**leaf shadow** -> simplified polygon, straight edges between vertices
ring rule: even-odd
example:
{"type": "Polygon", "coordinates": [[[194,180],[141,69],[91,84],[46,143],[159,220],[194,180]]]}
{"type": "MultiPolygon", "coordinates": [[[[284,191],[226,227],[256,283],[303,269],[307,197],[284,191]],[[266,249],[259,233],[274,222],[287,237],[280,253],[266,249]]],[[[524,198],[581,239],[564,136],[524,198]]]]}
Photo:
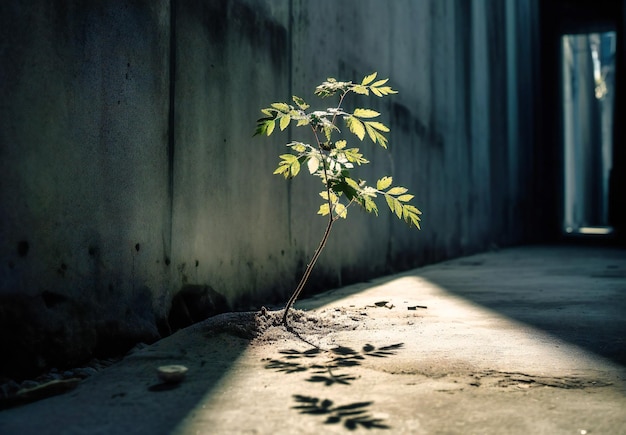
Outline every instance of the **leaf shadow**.
{"type": "Polygon", "coordinates": [[[318,347],[313,347],[304,351],[293,349],[280,350],[280,358],[270,359],[264,368],[288,374],[302,372],[310,372],[314,374],[306,381],[321,383],[330,386],[336,384],[348,385],[358,378],[348,374],[338,374],[337,371],[362,365],[363,361],[370,357],[375,358],[385,358],[395,355],[404,346],[403,342],[381,347],[376,347],[369,343],[364,345],[360,351],[344,346],[337,346],[328,350],[323,350],[318,347]],[[327,357],[321,363],[313,360],[323,356],[327,357]]]}
{"type": "MultiPolygon", "coordinates": [[[[291,348],[279,351],[280,356],[267,361],[265,368],[286,374],[301,373],[311,373],[305,381],[329,387],[336,385],[349,386],[359,378],[349,370],[362,365],[365,360],[372,358],[386,358],[397,354],[399,350],[403,348],[404,343],[399,343],[378,347],[368,343],[358,350],[345,346],[338,346],[325,350],[315,346],[303,351],[291,348]]],[[[367,429],[387,429],[391,428],[382,419],[373,417],[369,411],[372,401],[363,401],[336,406],[332,400],[302,395],[293,395],[297,403],[293,408],[298,410],[301,414],[318,415],[325,415],[326,419],[323,424],[341,424],[351,431],[360,427],[367,429]]]]}
{"type": "Polygon", "coordinates": [[[368,429],[378,428],[379,429],[389,429],[390,427],[383,422],[383,419],[373,417],[369,411],[369,407],[374,403],[370,401],[362,402],[355,402],[339,406],[335,406],[333,401],[328,399],[322,400],[316,397],[300,395],[293,395],[294,399],[298,404],[292,408],[298,410],[301,414],[318,415],[323,415],[327,417],[323,424],[336,424],[343,423],[344,427],[350,430],[354,430],[360,427],[368,429]]]}

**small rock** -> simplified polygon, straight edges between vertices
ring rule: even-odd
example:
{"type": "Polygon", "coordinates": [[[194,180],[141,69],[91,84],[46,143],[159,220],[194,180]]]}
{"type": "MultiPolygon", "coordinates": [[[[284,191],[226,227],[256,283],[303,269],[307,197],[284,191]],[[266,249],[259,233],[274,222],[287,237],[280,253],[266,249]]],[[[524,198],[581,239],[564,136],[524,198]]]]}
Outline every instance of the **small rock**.
{"type": "Polygon", "coordinates": [[[60,379],[61,377],[61,375],[52,373],[48,373],[37,378],[37,380],[39,383],[43,383],[48,382],[54,380],[60,379]]]}
{"type": "Polygon", "coordinates": [[[22,387],[16,394],[16,400],[26,403],[64,393],[73,389],[77,386],[80,381],[78,378],[52,381],[42,384],[36,384],[35,386],[28,388],[24,387],[24,383],[22,383],[22,387]]]}
{"type": "Polygon", "coordinates": [[[76,377],[83,378],[83,379],[94,375],[98,373],[99,372],[95,369],[91,367],[85,367],[81,368],[78,368],[74,370],[74,374],[76,377]]]}
{"type": "Polygon", "coordinates": [[[0,397],[6,398],[11,396],[15,394],[20,388],[19,384],[17,384],[17,382],[11,380],[0,385],[0,397]]]}
{"type": "Polygon", "coordinates": [[[145,343],[140,342],[132,348],[127,352],[127,355],[131,355],[149,346],[145,343]]]}
{"type": "Polygon", "coordinates": [[[36,387],[40,384],[39,383],[35,381],[31,380],[24,380],[20,385],[20,389],[28,389],[36,387]]]}
{"type": "Polygon", "coordinates": [[[184,378],[188,370],[187,366],[179,365],[165,365],[157,368],[157,374],[160,380],[167,383],[177,383],[181,382],[184,378]]]}

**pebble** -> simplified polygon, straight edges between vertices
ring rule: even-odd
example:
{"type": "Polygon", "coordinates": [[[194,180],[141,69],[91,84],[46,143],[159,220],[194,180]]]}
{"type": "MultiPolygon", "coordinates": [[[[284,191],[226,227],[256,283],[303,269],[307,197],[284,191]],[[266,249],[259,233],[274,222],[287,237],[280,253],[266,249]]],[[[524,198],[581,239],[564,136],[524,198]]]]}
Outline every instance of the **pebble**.
{"type": "Polygon", "coordinates": [[[38,382],[31,380],[24,380],[20,385],[20,389],[26,389],[33,388],[39,385],[39,382],[38,382]]]}
{"type": "Polygon", "coordinates": [[[73,372],[75,377],[84,378],[82,379],[87,378],[94,375],[98,372],[95,368],[89,367],[82,367],[84,368],[80,368],[73,370],[73,372]]]}
{"type": "Polygon", "coordinates": [[[122,358],[109,358],[105,359],[93,359],[87,366],[66,370],[61,373],[58,368],[52,368],[46,373],[39,376],[35,379],[30,379],[24,380],[19,383],[14,380],[8,379],[0,379],[0,399],[12,397],[20,390],[26,389],[30,389],[49,382],[54,381],[66,380],[74,378],[86,379],[96,374],[101,370],[112,365],[122,358]]]}
{"type": "Polygon", "coordinates": [[[186,366],[180,365],[165,365],[157,368],[157,374],[159,378],[162,382],[169,383],[179,383],[184,379],[188,369],[186,366]]]}
{"type": "Polygon", "coordinates": [[[16,382],[12,380],[10,380],[10,381],[2,383],[0,386],[0,397],[7,397],[14,394],[20,389],[20,385],[16,382]]]}
{"type": "Polygon", "coordinates": [[[131,349],[128,351],[127,356],[135,353],[147,347],[149,347],[149,345],[140,342],[131,349]]]}

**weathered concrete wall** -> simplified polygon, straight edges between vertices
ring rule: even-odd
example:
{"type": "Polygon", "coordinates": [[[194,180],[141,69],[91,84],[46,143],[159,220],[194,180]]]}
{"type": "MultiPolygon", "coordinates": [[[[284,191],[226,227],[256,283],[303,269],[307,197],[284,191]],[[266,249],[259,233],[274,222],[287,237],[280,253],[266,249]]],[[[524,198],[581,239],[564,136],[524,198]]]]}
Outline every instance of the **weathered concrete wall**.
{"type": "Polygon", "coordinates": [[[524,182],[530,175],[528,140],[532,124],[531,78],[527,77],[535,19],[534,2],[441,0],[419,1],[194,0],[180,1],[115,0],[90,2],[37,0],[25,6],[15,0],[0,4],[0,204],[2,211],[0,230],[0,349],[13,349],[0,372],[16,373],[53,365],[74,364],[96,352],[110,352],[140,340],[149,341],[169,332],[168,318],[172,298],[183,286],[211,286],[235,308],[247,308],[264,301],[284,301],[320,240],[326,220],[317,215],[319,182],[302,176],[288,182],[271,174],[289,137],[311,140],[298,128],[269,138],[251,138],[260,107],[298,95],[317,105],[312,89],[328,76],[357,81],[373,70],[390,79],[397,97],[346,102],[380,110],[391,130],[389,151],[359,143],[372,163],[363,169],[362,178],[371,180],[387,174],[411,190],[424,213],[422,232],[407,228],[381,206],[378,219],[352,209],[348,222],[339,222],[312,278],[310,289],[327,288],[503,244],[524,241],[524,205],[528,200],[524,182]]]}
{"type": "MultiPolygon", "coordinates": [[[[529,200],[526,185],[530,172],[529,162],[532,119],[530,60],[535,14],[532,2],[464,1],[401,2],[385,3],[373,0],[360,2],[357,9],[352,2],[294,2],[293,93],[307,92],[311,83],[319,82],[328,75],[357,80],[370,71],[378,71],[385,77],[389,76],[399,94],[380,102],[367,101],[360,104],[372,104],[384,114],[391,128],[390,153],[363,146],[378,161],[367,169],[363,178],[372,179],[386,172],[416,193],[416,201],[424,212],[423,229],[420,233],[405,227],[384,210],[379,218],[352,216],[351,229],[346,225],[337,233],[333,246],[321,260],[321,267],[336,271],[336,276],[347,274],[344,281],[364,278],[368,275],[402,269],[503,244],[519,243],[524,238],[524,206],[529,200]],[[522,49],[525,56],[517,56],[522,49]]],[[[306,239],[305,250],[311,252],[322,229],[321,224],[293,240],[306,239]]],[[[304,192],[294,183],[292,194],[304,192]]]]}
{"type": "MultiPolygon", "coordinates": [[[[275,300],[285,286],[284,277],[293,273],[295,261],[289,250],[288,217],[283,199],[288,186],[276,176],[270,176],[276,164],[278,147],[262,140],[252,138],[261,105],[288,97],[289,81],[289,3],[285,1],[196,1],[178,2],[175,12],[176,19],[175,134],[173,186],[173,245],[174,287],[189,283],[210,285],[235,304],[247,306],[274,293],[275,300]]],[[[288,276],[287,287],[294,281],[288,276]]]]}
{"type": "Polygon", "coordinates": [[[155,320],[164,316],[169,294],[169,273],[164,264],[164,239],[168,232],[167,151],[169,14],[167,1],[141,1],[53,2],[45,1],[3,2],[0,6],[0,172],[3,176],[0,191],[1,220],[0,231],[0,346],[3,350],[2,370],[30,370],[43,365],[77,361],[95,351],[159,337],[155,320]]]}

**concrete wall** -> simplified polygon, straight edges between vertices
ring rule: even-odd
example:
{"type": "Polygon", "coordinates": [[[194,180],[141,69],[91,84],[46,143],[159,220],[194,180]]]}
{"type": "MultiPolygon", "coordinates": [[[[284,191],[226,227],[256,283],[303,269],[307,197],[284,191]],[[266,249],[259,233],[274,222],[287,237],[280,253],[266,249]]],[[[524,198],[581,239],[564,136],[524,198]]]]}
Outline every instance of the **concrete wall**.
{"type": "Polygon", "coordinates": [[[1,222],[0,227],[0,344],[4,356],[0,367],[9,371],[33,370],[41,366],[76,361],[95,351],[159,337],[154,316],[164,316],[170,292],[170,273],[164,262],[164,246],[169,229],[167,151],[169,72],[169,10],[167,2],[143,1],[51,2],[43,1],[3,2],[0,8],[0,172],[2,176],[0,191],[1,222]]]}
{"type": "Polygon", "coordinates": [[[328,288],[456,256],[525,240],[524,206],[529,202],[525,181],[531,176],[529,137],[532,127],[532,75],[528,77],[536,17],[534,2],[441,0],[421,1],[192,0],[182,1],[115,0],[90,2],[34,0],[30,2],[7,1],[0,4],[0,189],[0,349],[12,349],[0,372],[16,375],[53,365],[72,365],[94,354],[122,350],[137,341],[151,341],[171,331],[168,322],[172,297],[186,285],[210,285],[235,309],[285,300],[321,238],[326,219],[315,215],[319,202],[320,181],[301,176],[289,182],[271,174],[285,143],[292,138],[310,141],[304,129],[293,129],[270,138],[251,138],[260,108],[296,94],[316,104],[312,89],[328,76],[357,81],[373,70],[388,78],[400,93],[392,98],[348,101],[346,106],[369,106],[383,113],[383,121],[391,127],[389,152],[365,143],[359,144],[372,162],[358,175],[370,181],[387,174],[416,194],[416,204],[424,211],[422,232],[410,229],[381,207],[379,218],[352,209],[348,221],[338,223],[311,281],[310,290],[328,288]]]}

